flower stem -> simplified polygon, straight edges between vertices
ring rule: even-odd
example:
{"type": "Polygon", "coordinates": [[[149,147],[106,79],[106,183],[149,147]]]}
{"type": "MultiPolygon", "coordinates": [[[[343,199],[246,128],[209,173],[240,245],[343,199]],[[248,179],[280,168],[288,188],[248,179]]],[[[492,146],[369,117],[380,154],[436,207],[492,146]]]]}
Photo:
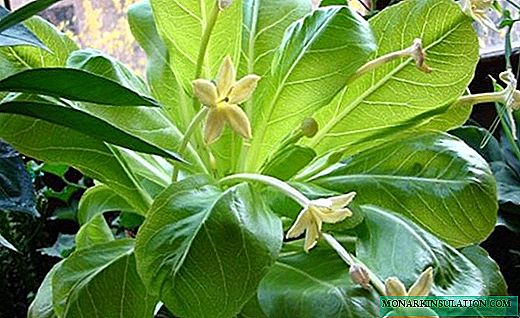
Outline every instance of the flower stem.
{"type": "Polygon", "coordinates": [[[244,174],[237,174],[226,177],[220,180],[220,183],[229,183],[245,181],[252,181],[257,182],[273,187],[287,196],[291,198],[303,207],[307,207],[310,202],[302,193],[288,184],[278,179],[268,176],[256,174],[242,173],[244,174]]]}
{"type": "Polygon", "coordinates": [[[505,90],[498,92],[485,93],[469,95],[462,96],[458,99],[458,103],[461,104],[468,104],[473,105],[483,103],[487,103],[504,102],[506,96],[505,95],[505,90]]]}
{"type": "Polygon", "coordinates": [[[409,57],[410,55],[409,49],[404,49],[399,51],[393,52],[379,57],[374,60],[368,62],[357,70],[353,76],[349,78],[349,83],[362,76],[363,75],[372,71],[380,66],[402,57],[409,57]]]}
{"type": "MultiPolygon", "coordinates": [[[[182,155],[185,151],[191,138],[195,132],[197,127],[198,127],[204,118],[208,111],[208,107],[202,107],[192,120],[188,126],[185,134],[184,135],[178,150],[179,155],[182,155]]],[[[172,182],[177,181],[179,171],[178,167],[174,166],[172,177],[172,182]]]]}
{"type": "Polygon", "coordinates": [[[349,253],[332,235],[326,233],[322,233],[323,238],[338,254],[343,261],[349,266],[356,264],[363,266],[366,270],[368,274],[370,281],[374,287],[379,293],[381,295],[385,295],[385,287],[382,281],[364,264],[349,253]]]}

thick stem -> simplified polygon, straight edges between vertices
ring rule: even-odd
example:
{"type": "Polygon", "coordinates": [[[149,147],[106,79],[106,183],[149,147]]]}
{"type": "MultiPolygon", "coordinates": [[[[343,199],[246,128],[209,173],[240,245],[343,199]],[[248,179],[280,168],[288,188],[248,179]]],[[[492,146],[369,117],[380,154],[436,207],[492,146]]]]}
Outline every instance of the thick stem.
{"type": "Polygon", "coordinates": [[[349,266],[356,264],[363,266],[366,270],[368,274],[370,281],[374,287],[379,293],[381,295],[385,295],[385,287],[382,281],[365,265],[359,260],[352,256],[332,235],[326,233],[322,233],[323,238],[338,254],[343,261],[349,266]]]}
{"type": "Polygon", "coordinates": [[[220,180],[220,183],[229,183],[245,181],[253,181],[261,183],[272,187],[278,190],[294,200],[304,208],[308,206],[311,201],[308,199],[300,192],[286,183],[278,179],[268,176],[256,174],[242,173],[244,174],[237,174],[226,177],[220,180]]]}
{"type": "MultiPolygon", "coordinates": [[[[188,145],[191,138],[195,132],[197,128],[201,123],[208,111],[208,107],[203,107],[195,116],[188,126],[180,145],[178,149],[179,155],[183,155],[188,145]]],[[[174,167],[172,175],[172,182],[177,181],[179,171],[178,167],[174,167]]]]}

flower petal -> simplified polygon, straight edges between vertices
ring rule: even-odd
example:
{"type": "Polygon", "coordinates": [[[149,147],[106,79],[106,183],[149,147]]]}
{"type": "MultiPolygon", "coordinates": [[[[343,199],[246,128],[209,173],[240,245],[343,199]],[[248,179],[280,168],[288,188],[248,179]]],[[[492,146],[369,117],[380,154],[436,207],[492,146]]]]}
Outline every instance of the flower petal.
{"type": "Polygon", "coordinates": [[[257,84],[261,77],[254,74],[252,74],[244,77],[236,83],[231,90],[228,96],[230,104],[238,104],[242,103],[251,97],[257,86],[257,84]]]}
{"type": "Polygon", "coordinates": [[[352,215],[352,212],[347,208],[340,209],[336,209],[320,208],[314,207],[314,210],[317,218],[321,220],[323,222],[332,224],[340,222],[344,220],[348,217],[352,215]]]}
{"type": "Polygon", "coordinates": [[[311,215],[309,214],[307,209],[303,209],[299,214],[296,220],[287,233],[286,236],[287,239],[299,237],[310,225],[311,217],[311,215]]]}
{"type": "Polygon", "coordinates": [[[401,281],[397,278],[393,277],[389,277],[385,282],[385,290],[386,296],[405,296],[407,295],[405,287],[401,281]]]}
{"type": "Polygon", "coordinates": [[[236,71],[232,61],[230,57],[226,56],[221,64],[219,72],[216,80],[218,93],[220,98],[223,98],[227,96],[236,79],[236,71]]]}
{"type": "Polygon", "coordinates": [[[329,198],[331,200],[332,204],[332,208],[336,209],[340,209],[345,207],[350,203],[352,202],[356,195],[356,192],[351,192],[346,194],[329,198]]]}
{"type": "Polygon", "coordinates": [[[320,232],[317,225],[313,223],[307,228],[304,244],[304,250],[305,252],[309,252],[309,250],[316,246],[318,240],[320,235],[320,232]]]}
{"type": "Polygon", "coordinates": [[[203,79],[198,79],[192,82],[193,88],[193,92],[197,97],[202,104],[209,107],[216,107],[217,99],[218,98],[217,93],[217,89],[215,85],[211,81],[203,79]]]}
{"type": "Polygon", "coordinates": [[[251,132],[251,126],[248,118],[245,112],[237,105],[231,104],[226,104],[228,105],[222,106],[222,110],[225,115],[228,122],[232,129],[246,139],[250,139],[252,137],[251,132]]]}
{"type": "Polygon", "coordinates": [[[209,145],[219,138],[222,133],[225,121],[225,117],[223,113],[219,110],[215,108],[211,108],[208,113],[206,122],[204,130],[204,137],[205,143],[209,145]]]}
{"type": "Polygon", "coordinates": [[[415,283],[410,287],[409,292],[409,296],[428,296],[430,292],[433,282],[433,271],[432,267],[428,267],[419,277],[415,283]]]}

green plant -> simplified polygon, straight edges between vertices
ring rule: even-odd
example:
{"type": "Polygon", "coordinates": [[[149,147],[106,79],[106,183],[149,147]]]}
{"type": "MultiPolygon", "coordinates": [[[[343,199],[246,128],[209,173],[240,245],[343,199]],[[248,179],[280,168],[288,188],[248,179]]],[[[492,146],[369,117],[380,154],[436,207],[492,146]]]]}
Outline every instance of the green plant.
{"type": "MultiPolygon", "coordinates": [[[[25,23],[54,54],[32,47],[8,47],[0,50],[1,75],[0,90],[10,92],[0,105],[0,135],[23,153],[44,161],[71,165],[96,180],[97,185],[86,192],[79,205],[78,218],[82,226],[76,238],[76,251],[51,269],[29,311],[29,317],[151,317],[159,300],[178,317],[378,317],[378,296],[417,282],[422,292],[437,295],[504,295],[507,290],[497,266],[477,244],[489,235],[495,226],[497,209],[495,180],[485,159],[459,139],[443,132],[464,124],[473,104],[488,100],[490,95],[462,96],[472,78],[478,59],[478,42],[469,17],[451,0],[406,0],[375,15],[367,22],[343,5],[325,6],[314,11],[307,0],[179,1],[153,0],[134,5],[129,13],[130,27],[149,58],[146,83],[113,58],[95,50],[81,50],[71,41],[38,18],[25,23]],[[127,211],[145,218],[135,238],[115,239],[102,214],[111,211],[127,211]],[[289,237],[305,233],[305,242],[283,239],[283,232],[293,224],[289,237]]],[[[515,108],[517,100],[504,99],[504,95],[491,95],[515,108]]],[[[510,91],[514,93],[513,78],[508,77],[510,91]]]]}

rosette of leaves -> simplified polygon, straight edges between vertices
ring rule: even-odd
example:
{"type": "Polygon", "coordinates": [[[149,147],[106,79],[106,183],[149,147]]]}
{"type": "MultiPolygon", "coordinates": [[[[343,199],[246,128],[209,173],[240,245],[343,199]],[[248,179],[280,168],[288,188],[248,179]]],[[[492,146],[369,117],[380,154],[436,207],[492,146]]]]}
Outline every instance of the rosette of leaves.
{"type": "Polygon", "coordinates": [[[222,185],[221,178],[244,171],[284,179],[311,199],[355,191],[354,216],[325,230],[357,238],[347,248],[382,280],[397,275],[408,286],[428,266],[435,268],[433,295],[503,294],[505,289],[496,265],[475,245],[485,239],[494,227],[497,211],[495,182],[486,160],[459,139],[443,132],[465,123],[471,108],[454,105],[469,84],[479,58],[477,37],[470,21],[455,2],[448,0],[407,0],[383,11],[366,21],[343,4],[313,9],[307,0],[236,0],[218,12],[216,0],[152,0],[133,5],[129,12],[130,27],[149,58],[145,81],[115,59],[95,50],[81,50],[70,40],[37,17],[25,23],[54,54],[33,47],[0,48],[0,90],[11,92],[0,105],[0,135],[23,153],[44,161],[69,164],[96,180],[97,186],[87,191],[79,206],[82,240],[77,242],[76,250],[49,273],[29,311],[29,317],[152,317],[157,303],[162,303],[177,317],[377,317],[377,292],[354,285],[348,274],[348,267],[322,242],[308,254],[302,251],[301,241],[282,242],[284,226],[295,219],[300,208],[271,188],[253,183],[222,185]],[[227,55],[236,63],[239,76],[254,73],[262,77],[252,98],[241,105],[251,121],[253,139],[244,141],[227,128],[216,144],[205,145],[199,128],[182,151],[183,138],[198,109],[190,84],[197,77],[211,78],[227,55]],[[418,71],[412,58],[399,58],[357,77],[358,68],[379,57],[408,47],[421,37],[431,74],[418,71]],[[107,233],[103,213],[115,210],[138,214],[145,219],[135,239],[116,239],[107,233]],[[313,118],[319,129],[306,137],[298,131],[306,118],[313,118]],[[173,170],[180,171],[180,179],[172,181],[173,170]]]}

